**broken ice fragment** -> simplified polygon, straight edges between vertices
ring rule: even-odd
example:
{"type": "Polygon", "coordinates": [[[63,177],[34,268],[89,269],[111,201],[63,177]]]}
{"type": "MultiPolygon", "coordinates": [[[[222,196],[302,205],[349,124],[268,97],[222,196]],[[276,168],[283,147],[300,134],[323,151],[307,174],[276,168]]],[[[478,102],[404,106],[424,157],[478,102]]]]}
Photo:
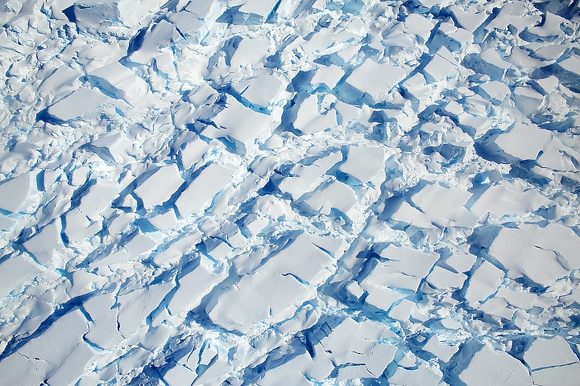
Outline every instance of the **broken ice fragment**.
{"type": "MultiPolygon", "coordinates": [[[[80,310],[76,309],[59,318],[45,331],[38,337],[29,341],[14,353],[0,361],[0,371],[3,375],[3,382],[10,384],[19,384],[24,379],[35,384],[40,384],[63,366],[68,367],[73,359],[86,344],[83,340],[83,335],[89,331],[88,321],[84,317],[80,310]]],[[[69,370],[78,377],[84,372],[84,367],[90,358],[83,355],[85,359],[84,363],[77,363],[77,367],[69,370]]]]}
{"type": "Polygon", "coordinates": [[[23,244],[24,248],[33,255],[34,258],[40,263],[48,267],[60,266],[61,261],[55,262],[55,254],[63,247],[61,235],[62,229],[60,220],[55,220],[44,227],[35,235],[23,244]]]}
{"type": "Polygon", "coordinates": [[[41,272],[41,268],[28,257],[21,255],[12,255],[14,256],[3,257],[3,261],[0,264],[0,281],[1,285],[0,290],[0,299],[9,294],[13,290],[18,288],[23,284],[27,282],[41,272]]]}
{"type": "Polygon", "coordinates": [[[349,186],[338,181],[332,181],[332,182],[319,189],[310,196],[304,202],[310,210],[326,215],[330,215],[333,210],[337,210],[342,214],[348,215],[351,209],[356,202],[356,197],[353,191],[349,186]]]}
{"type": "Polygon", "coordinates": [[[23,174],[0,182],[0,209],[12,212],[17,212],[24,209],[28,198],[32,192],[34,187],[33,176],[29,173],[25,173],[23,174]]]}
{"type": "Polygon", "coordinates": [[[190,310],[198,306],[202,298],[209,293],[216,284],[224,278],[223,273],[214,273],[212,269],[203,261],[198,266],[178,279],[179,286],[173,295],[167,307],[170,313],[174,315],[190,310]]]}
{"type": "Polygon", "coordinates": [[[336,110],[332,109],[328,109],[327,111],[321,111],[319,104],[317,95],[313,94],[304,100],[300,105],[297,111],[297,116],[293,124],[296,129],[305,134],[310,134],[334,128],[337,124],[336,110]]]}
{"type": "Polygon", "coordinates": [[[576,252],[580,246],[580,238],[568,228],[555,224],[551,224],[543,228],[533,224],[523,224],[516,228],[502,228],[489,247],[489,254],[505,267],[510,277],[515,278],[524,276],[543,286],[550,285],[559,278],[568,275],[568,269],[577,269],[580,265],[580,261],[576,252]]]}
{"type": "Polygon", "coordinates": [[[504,274],[503,272],[492,264],[486,261],[484,261],[476,270],[471,277],[470,277],[465,295],[465,299],[470,303],[481,302],[488,298],[491,295],[496,292],[503,278],[504,274]]]}
{"type": "Polygon", "coordinates": [[[97,115],[98,110],[96,110],[110,99],[107,96],[96,90],[84,87],[81,88],[57,102],[49,107],[47,111],[49,115],[61,121],[68,121],[74,119],[83,117],[90,113],[97,115]]]}
{"type": "Polygon", "coordinates": [[[390,337],[392,333],[384,326],[369,320],[357,322],[351,318],[346,318],[343,322],[333,329],[330,334],[320,341],[320,346],[331,353],[334,362],[341,367],[338,376],[340,380],[359,378],[376,378],[380,376],[388,365],[394,358],[397,351],[396,346],[384,342],[384,339],[390,337]]]}
{"type": "Polygon", "coordinates": [[[236,99],[228,95],[225,102],[225,108],[216,115],[212,120],[218,127],[208,126],[202,131],[202,135],[212,138],[227,138],[235,144],[237,151],[244,153],[252,148],[257,140],[264,138],[271,128],[272,124],[272,118],[268,115],[254,111],[246,107],[236,99]]]}
{"type": "Polygon", "coordinates": [[[404,78],[407,72],[403,68],[387,63],[378,63],[372,60],[368,59],[351,73],[346,82],[357,90],[362,94],[368,94],[371,98],[373,102],[378,103],[384,101],[387,95],[391,90],[395,86],[404,78]]]}
{"type": "Polygon", "coordinates": [[[122,65],[118,62],[115,62],[98,69],[90,73],[89,77],[94,85],[98,87],[107,94],[118,98],[122,98],[135,107],[143,105],[146,101],[148,91],[148,87],[145,81],[141,78],[137,76],[128,68],[122,65]]]}
{"type": "Polygon", "coordinates": [[[210,200],[229,183],[233,175],[232,170],[214,163],[212,163],[205,168],[201,172],[187,187],[179,196],[175,203],[181,217],[186,217],[205,208],[210,200]]]}
{"type": "Polygon", "coordinates": [[[175,164],[172,164],[167,166],[163,166],[154,170],[145,180],[144,179],[134,191],[135,193],[141,200],[145,209],[150,209],[167,201],[177,190],[181,185],[184,182],[180,174],[179,170],[175,164]]]}
{"type": "Polygon", "coordinates": [[[271,74],[257,74],[256,76],[250,79],[236,83],[233,86],[236,91],[245,99],[256,106],[267,107],[276,102],[278,96],[282,91],[284,84],[278,75],[271,74]]]}
{"type": "Polygon", "coordinates": [[[484,344],[473,356],[465,369],[459,375],[459,379],[469,385],[478,386],[482,386],[491,384],[498,385],[517,385],[526,386],[531,384],[531,380],[528,371],[521,362],[507,354],[493,349],[484,344]]]}
{"type": "Polygon", "coordinates": [[[126,337],[132,335],[142,326],[146,325],[146,319],[152,311],[156,309],[163,298],[172,289],[172,283],[163,283],[150,286],[119,296],[119,304],[118,318],[119,332],[126,337]]]}
{"type": "Polygon", "coordinates": [[[553,367],[564,366],[574,364],[578,364],[579,360],[567,341],[561,337],[557,336],[550,339],[542,338],[541,337],[534,339],[532,343],[525,352],[523,356],[524,360],[533,372],[537,370],[553,367]]]}
{"type": "Polygon", "coordinates": [[[525,185],[520,181],[503,181],[495,185],[490,186],[478,196],[476,201],[470,206],[470,210],[480,216],[489,213],[498,219],[502,216],[519,215],[532,212],[542,206],[548,205],[551,202],[541,195],[536,191],[531,189],[526,189],[525,185]]]}
{"type": "Polygon", "coordinates": [[[276,323],[293,314],[297,306],[314,295],[310,285],[316,285],[326,276],[325,269],[331,262],[332,258],[313,243],[308,235],[302,233],[292,240],[280,251],[276,252],[252,273],[244,276],[239,280],[236,286],[230,288],[207,305],[206,311],[213,322],[231,330],[236,330],[243,333],[250,333],[256,330],[258,322],[265,322],[276,323]]]}
{"type": "Polygon", "coordinates": [[[533,125],[526,125],[518,123],[509,131],[498,135],[494,143],[503,153],[510,157],[521,160],[532,160],[536,159],[541,150],[552,140],[552,135],[549,131],[541,129],[533,125]]]}
{"type": "Polygon", "coordinates": [[[423,71],[425,72],[426,78],[436,82],[440,81],[451,75],[456,71],[454,69],[457,65],[455,59],[449,50],[445,47],[441,47],[435,54],[425,67],[423,71]]]}
{"type": "Polygon", "coordinates": [[[311,164],[304,165],[298,164],[294,165],[289,171],[289,176],[283,178],[273,177],[274,182],[277,183],[278,187],[281,191],[289,194],[293,200],[300,198],[303,194],[312,190],[322,182],[326,172],[341,159],[340,153],[335,151],[316,160],[311,164]]]}
{"type": "Polygon", "coordinates": [[[330,66],[326,66],[318,68],[314,74],[311,80],[312,85],[324,84],[326,86],[330,89],[333,89],[337,84],[344,74],[344,71],[339,67],[335,65],[331,64],[330,66]]]}
{"type": "Polygon", "coordinates": [[[383,147],[362,145],[356,145],[348,147],[348,151],[346,161],[340,165],[339,170],[350,175],[362,183],[367,183],[377,179],[382,173],[384,167],[385,153],[383,147]]]}

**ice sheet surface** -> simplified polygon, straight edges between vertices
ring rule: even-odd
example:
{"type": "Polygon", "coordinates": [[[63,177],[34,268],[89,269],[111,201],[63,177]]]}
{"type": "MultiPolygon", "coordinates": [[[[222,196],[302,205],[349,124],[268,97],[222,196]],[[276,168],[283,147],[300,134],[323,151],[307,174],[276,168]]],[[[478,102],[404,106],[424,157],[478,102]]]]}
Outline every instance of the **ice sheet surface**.
{"type": "Polygon", "coordinates": [[[168,0],[8,0],[0,4],[0,385],[236,385],[574,385],[580,378],[580,165],[580,16],[577,0],[168,0]]]}

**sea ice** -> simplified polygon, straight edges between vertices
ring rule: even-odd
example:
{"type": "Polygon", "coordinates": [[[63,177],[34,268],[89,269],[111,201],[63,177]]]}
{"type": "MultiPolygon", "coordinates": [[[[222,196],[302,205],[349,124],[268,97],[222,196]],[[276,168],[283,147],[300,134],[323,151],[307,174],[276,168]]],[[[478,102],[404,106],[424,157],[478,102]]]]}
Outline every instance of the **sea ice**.
{"type": "Polygon", "coordinates": [[[573,385],[580,377],[578,326],[580,256],[579,25],[578,0],[487,1],[429,0],[62,0],[47,2],[12,0],[0,3],[0,386],[7,385],[360,385],[573,385]]]}

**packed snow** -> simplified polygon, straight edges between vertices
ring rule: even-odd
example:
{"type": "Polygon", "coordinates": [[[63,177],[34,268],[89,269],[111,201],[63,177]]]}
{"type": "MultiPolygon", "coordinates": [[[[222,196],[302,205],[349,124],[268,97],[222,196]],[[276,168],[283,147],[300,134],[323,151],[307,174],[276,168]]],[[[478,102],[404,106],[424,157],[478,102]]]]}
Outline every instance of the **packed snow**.
{"type": "Polygon", "coordinates": [[[574,0],[109,0],[7,0],[0,5],[0,385],[209,385],[483,385],[574,385],[580,378],[580,9],[574,0]]]}

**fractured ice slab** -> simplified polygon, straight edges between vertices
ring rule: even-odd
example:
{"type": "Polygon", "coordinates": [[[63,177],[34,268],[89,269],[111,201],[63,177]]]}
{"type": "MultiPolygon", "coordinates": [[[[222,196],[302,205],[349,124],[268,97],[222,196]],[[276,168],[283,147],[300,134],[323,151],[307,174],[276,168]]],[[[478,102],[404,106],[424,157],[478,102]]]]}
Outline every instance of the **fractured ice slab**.
{"type": "Polygon", "coordinates": [[[457,188],[449,188],[437,183],[433,183],[425,186],[417,193],[412,196],[412,201],[422,212],[429,219],[435,224],[445,226],[471,226],[474,222],[474,216],[464,207],[468,199],[468,193],[457,188]]]}
{"type": "Polygon", "coordinates": [[[4,297],[12,291],[35,277],[41,271],[40,267],[27,257],[22,255],[8,256],[0,265],[0,281],[2,285],[0,288],[0,297],[4,297]]]}
{"type": "Polygon", "coordinates": [[[503,352],[497,351],[484,344],[480,350],[476,352],[467,366],[459,375],[460,380],[469,385],[487,385],[492,382],[495,385],[531,385],[530,375],[524,365],[515,358],[503,352]]]}
{"type": "Polygon", "coordinates": [[[467,289],[464,297],[469,302],[482,302],[485,300],[497,291],[499,287],[504,275],[503,271],[499,269],[492,264],[486,261],[484,261],[475,271],[469,280],[467,289]]]}
{"type": "Polygon", "coordinates": [[[234,172],[230,169],[220,165],[213,163],[202,170],[200,174],[195,178],[179,196],[174,204],[182,217],[188,216],[205,208],[215,195],[225,187],[230,181],[234,172]]]}
{"type": "Polygon", "coordinates": [[[428,79],[432,80],[436,82],[440,81],[453,74],[457,65],[456,60],[448,49],[442,46],[435,54],[432,58],[427,64],[423,70],[428,79]]]}
{"type": "Polygon", "coordinates": [[[398,84],[404,78],[407,73],[403,68],[387,63],[378,63],[369,59],[364,62],[354,70],[346,80],[347,83],[362,94],[367,94],[376,103],[383,101],[394,86],[398,84]]]}
{"type": "Polygon", "coordinates": [[[0,208],[7,211],[13,212],[17,212],[22,209],[24,209],[27,199],[34,189],[34,182],[33,177],[29,172],[0,182],[0,208]]]}
{"type": "Polygon", "coordinates": [[[516,124],[509,132],[498,135],[494,142],[498,149],[509,157],[521,160],[532,160],[536,159],[543,148],[549,144],[552,139],[552,135],[549,131],[541,129],[533,125],[516,124]]]}
{"type": "Polygon", "coordinates": [[[125,135],[121,133],[113,133],[111,134],[106,134],[90,143],[89,148],[102,158],[108,161],[119,163],[129,159],[128,152],[132,149],[133,145],[125,135]]]}
{"type": "Polygon", "coordinates": [[[83,308],[92,319],[93,323],[90,329],[86,334],[87,339],[100,347],[107,349],[113,349],[123,338],[121,334],[118,330],[118,316],[115,308],[115,312],[109,312],[114,308],[113,306],[116,302],[114,294],[109,293],[95,296],[84,303],[83,308]]]}
{"type": "Polygon", "coordinates": [[[119,308],[117,321],[119,332],[124,336],[129,336],[134,333],[140,327],[145,325],[146,319],[159,305],[161,301],[170,290],[172,286],[170,282],[150,286],[119,296],[119,308]]]}
{"type": "Polygon", "coordinates": [[[524,360],[533,372],[540,369],[545,369],[545,368],[577,364],[579,360],[572,350],[569,344],[561,337],[555,337],[550,339],[540,338],[536,338],[529,347],[524,354],[524,360]]]}
{"type": "Polygon", "coordinates": [[[501,181],[499,184],[490,186],[478,196],[476,201],[470,206],[470,210],[480,216],[489,213],[498,218],[502,216],[519,215],[531,212],[543,206],[547,205],[551,202],[535,190],[527,188],[521,181],[501,181]]]}
{"type": "Polygon", "coordinates": [[[347,185],[338,181],[332,181],[327,185],[319,189],[304,201],[308,208],[315,212],[318,212],[322,214],[329,215],[333,210],[337,210],[341,213],[347,215],[356,202],[356,197],[352,189],[347,185]]]}
{"type": "Polygon", "coordinates": [[[320,283],[327,275],[325,271],[332,261],[332,257],[325,252],[313,242],[307,234],[303,233],[288,241],[286,246],[266,259],[266,262],[251,273],[242,277],[237,284],[229,289],[218,297],[205,308],[213,322],[231,330],[236,330],[243,333],[249,333],[256,330],[257,324],[266,322],[275,323],[291,316],[299,305],[313,296],[313,287],[320,283]]]}
{"type": "Polygon", "coordinates": [[[294,127],[301,132],[305,134],[309,134],[334,128],[337,124],[336,112],[333,108],[322,112],[319,106],[318,97],[315,95],[311,95],[303,101],[297,111],[297,117],[294,123],[294,127]]]}
{"type": "Polygon", "coordinates": [[[168,311],[173,314],[178,314],[182,312],[188,311],[198,306],[202,298],[209,293],[216,284],[224,278],[223,273],[214,273],[211,267],[206,267],[207,263],[201,262],[198,266],[178,279],[179,286],[173,294],[168,306],[168,311]]]}
{"type": "Polygon", "coordinates": [[[509,275],[514,278],[525,276],[534,282],[543,285],[550,285],[556,280],[567,275],[569,269],[578,269],[580,261],[576,252],[580,246],[580,238],[570,229],[560,225],[552,224],[542,227],[532,224],[523,224],[516,228],[502,228],[489,247],[489,254],[493,257],[507,269],[509,275]]]}
{"type": "Polygon", "coordinates": [[[0,362],[0,369],[4,375],[4,382],[11,384],[19,383],[24,379],[32,383],[41,383],[46,379],[52,376],[58,377],[58,369],[68,370],[62,374],[64,380],[73,381],[84,373],[84,367],[92,355],[87,355],[82,352],[93,352],[82,339],[82,335],[89,331],[88,322],[79,309],[62,316],[39,337],[30,341],[13,354],[0,362]]]}
{"type": "Polygon", "coordinates": [[[344,74],[344,71],[338,66],[332,64],[329,66],[321,67],[316,70],[310,82],[314,85],[323,84],[329,88],[329,89],[333,89],[338,83],[344,74]]]}
{"type": "Polygon", "coordinates": [[[144,179],[134,191],[135,193],[141,200],[145,209],[150,209],[168,200],[177,190],[183,182],[183,180],[180,175],[178,167],[174,164],[163,166],[155,170],[145,179],[144,179]]]}
{"type": "Polygon", "coordinates": [[[346,161],[340,165],[339,170],[350,175],[362,183],[366,183],[379,177],[383,169],[385,157],[385,152],[381,147],[360,145],[358,146],[349,146],[346,161]]]}
{"type": "Polygon", "coordinates": [[[203,135],[213,138],[226,138],[233,142],[240,151],[244,152],[250,148],[258,139],[262,139],[271,129],[272,121],[271,117],[265,114],[254,111],[246,107],[236,99],[228,95],[225,102],[225,108],[220,112],[216,116],[213,121],[218,127],[208,126],[202,131],[203,135]]]}
{"type": "Polygon", "coordinates": [[[377,262],[370,272],[361,283],[361,287],[369,293],[366,302],[378,308],[389,309],[392,304],[399,299],[404,296],[405,290],[413,291],[417,290],[421,281],[429,272],[437,259],[434,255],[425,253],[408,247],[398,247],[391,244],[381,251],[379,255],[386,260],[377,262]],[[404,290],[398,293],[397,289],[404,290]]]}
{"type": "Polygon", "coordinates": [[[86,0],[74,5],[72,11],[76,22],[81,25],[87,27],[97,26],[105,20],[111,22],[120,21],[129,26],[136,26],[142,21],[144,17],[158,9],[161,4],[158,0],[143,0],[139,1],[123,0],[114,0],[96,1],[86,0]]]}
{"type": "Polygon", "coordinates": [[[316,160],[313,163],[305,165],[295,164],[289,172],[290,175],[280,180],[277,184],[279,189],[283,192],[289,193],[294,200],[300,197],[305,193],[311,191],[323,181],[323,177],[326,172],[342,158],[339,152],[331,152],[331,153],[316,160]]]}
{"type": "Polygon", "coordinates": [[[146,102],[148,91],[148,87],[145,81],[141,78],[133,74],[130,69],[122,65],[118,62],[115,62],[98,69],[90,73],[89,76],[95,86],[99,87],[103,91],[117,98],[121,98],[125,100],[133,106],[138,106],[146,102]]]}
{"type": "Polygon", "coordinates": [[[390,337],[392,333],[385,327],[371,321],[365,321],[359,324],[351,318],[347,318],[343,322],[333,329],[331,333],[320,341],[320,346],[326,351],[331,353],[333,362],[341,366],[336,380],[344,380],[362,378],[377,378],[394,358],[397,347],[385,342],[384,339],[390,337]]]}
{"type": "Polygon", "coordinates": [[[234,89],[245,99],[257,106],[267,107],[277,101],[278,97],[282,90],[285,83],[278,75],[265,73],[263,74],[257,74],[257,76],[253,78],[238,82],[233,85],[234,89]]]}
{"type": "Polygon", "coordinates": [[[50,116],[58,120],[65,121],[83,117],[87,114],[92,113],[94,114],[96,109],[110,100],[106,95],[97,90],[85,87],[82,87],[49,107],[47,111],[50,116]]]}
{"type": "Polygon", "coordinates": [[[61,221],[55,220],[44,227],[37,233],[23,244],[24,248],[40,263],[47,266],[53,266],[55,258],[55,254],[59,252],[62,253],[62,248],[63,246],[61,233],[62,229],[61,221]]]}

